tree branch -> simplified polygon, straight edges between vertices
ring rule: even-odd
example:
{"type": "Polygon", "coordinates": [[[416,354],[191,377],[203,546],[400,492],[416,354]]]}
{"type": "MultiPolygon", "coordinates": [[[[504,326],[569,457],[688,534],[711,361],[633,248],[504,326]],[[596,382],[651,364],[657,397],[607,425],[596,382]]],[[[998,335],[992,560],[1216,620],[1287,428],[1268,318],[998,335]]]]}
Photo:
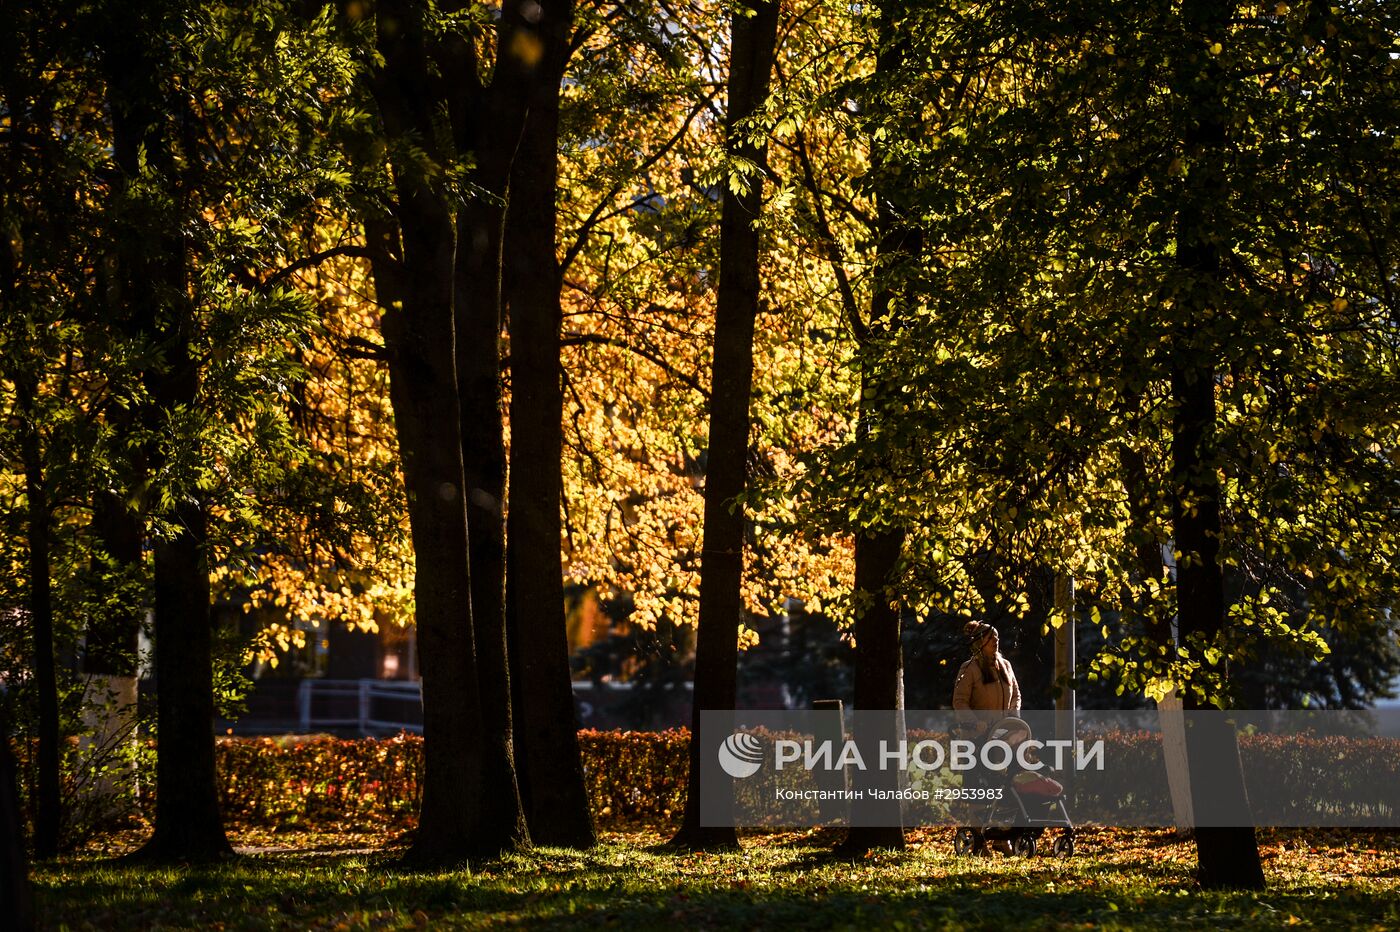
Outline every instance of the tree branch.
{"type": "Polygon", "coordinates": [[[275,272],[257,285],[259,292],[266,294],[279,284],[298,272],[318,265],[330,259],[343,256],[371,259],[376,257],[368,246],[348,245],[340,245],[306,256],[275,272]]]}
{"type": "Polygon", "coordinates": [[[805,133],[798,129],[796,147],[804,177],[804,183],[810,193],[828,261],[836,278],[848,324],[857,343],[863,344],[867,341],[869,334],[866,324],[862,317],[846,272],[840,250],[822,203],[823,192],[818,187],[813,166],[808,153],[805,133]]]}
{"type": "Polygon", "coordinates": [[[604,345],[620,348],[628,351],[653,363],[675,379],[708,400],[711,393],[693,377],[679,371],[661,357],[649,350],[632,345],[619,338],[596,334],[565,334],[561,341],[561,346],[604,345]]]}
{"type": "Polygon", "coordinates": [[[603,218],[604,211],[621,192],[628,182],[643,174],[658,162],[678,144],[688,131],[695,118],[705,109],[706,102],[702,101],[693,108],[675,134],[632,171],[625,179],[614,186],[605,197],[601,198],[589,217],[579,227],[574,241],[565,254],[560,265],[560,275],[565,272],[583,248],[592,230],[603,218]]]}

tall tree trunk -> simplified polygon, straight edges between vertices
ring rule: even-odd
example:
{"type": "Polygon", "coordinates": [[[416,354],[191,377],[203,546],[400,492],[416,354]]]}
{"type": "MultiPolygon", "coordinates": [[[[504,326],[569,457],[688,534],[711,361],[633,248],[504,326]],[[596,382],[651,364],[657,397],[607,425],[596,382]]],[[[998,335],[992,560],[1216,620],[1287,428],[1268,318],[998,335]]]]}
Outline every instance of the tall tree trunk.
{"type": "MultiPolygon", "coordinates": [[[[506,650],[506,545],[505,534],[506,462],[501,383],[499,289],[500,208],[484,200],[464,206],[458,220],[459,252],[455,262],[458,390],[469,543],[468,553],[474,639],[480,682],[478,694],[486,732],[495,736],[488,751],[496,763],[487,784],[499,787],[493,792],[519,799],[518,766],[514,749],[514,717],[511,701],[511,669],[506,650]]],[[[523,802],[517,814],[524,816],[523,802]]]]}
{"type": "Polygon", "coordinates": [[[518,767],[532,837],[537,843],[584,848],[596,843],[577,738],[577,722],[569,664],[560,555],[562,491],[561,277],[556,253],[558,150],[560,87],[569,51],[573,12],[571,0],[546,0],[532,29],[543,50],[535,66],[515,76],[514,88],[498,81],[498,91],[520,98],[526,119],[510,171],[503,266],[504,297],[511,333],[511,459],[508,524],[508,619],[518,767]]]}
{"type": "MultiPolygon", "coordinates": [[[[425,771],[419,830],[408,859],[421,863],[441,864],[500,853],[529,843],[511,758],[510,719],[503,622],[474,623],[464,450],[457,367],[456,242],[450,200],[414,166],[398,165],[395,171],[397,220],[402,243],[401,265],[381,259],[374,270],[380,303],[386,307],[383,329],[390,360],[391,392],[409,501],[411,531],[416,558],[415,594],[424,708],[425,771]]],[[[419,143],[435,140],[435,110],[442,99],[429,66],[422,5],[400,0],[381,4],[378,12],[380,45],[386,64],[373,85],[387,134],[395,140],[415,135],[419,143]]],[[[367,224],[371,241],[384,241],[385,233],[367,224]]],[[[440,164],[450,162],[456,153],[433,152],[440,164]]],[[[459,42],[454,54],[467,54],[459,42]]]]}
{"type": "MultiPolygon", "coordinates": [[[[899,610],[889,589],[893,581],[904,538],[902,531],[884,531],[861,534],[856,538],[854,587],[857,601],[865,606],[855,620],[854,704],[857,713],[864,713],[854,731],[864,760],[879,760],[880,741],[892,747],[899,738],[895,712],[903,709],[903,669],[899,610]]],[[[905,848],[904,830],[899,823],[900,802],[895,799],[860,801],[851,807],[852,826],[837,850],[844,855],[858,855],[875,848],[905,848]]],[[[879,788],[896,791],[898,774],[892,770],[880,776],[889,778],[879,788]]],[[[862,785],[873,787],[875,782],[867,780],[862,785]]]]}
{"type": "MultiPolygon", "coordinates": [[[[855,543],[854,594],[859,613],[854,622],[854,707],[867,713],[855,735],[865,759],[877,759],[879,742],[898,740],[896,714],[903,709],[903,662],[900,613],[892,590],[905,534],[901,528],[872,530],[858,529],[855,543]]],[[[868,802],[852,809],[853,824],[837,850],[846,855],[859,854],[874,848],[904,848],[905,838],[898,817],[900,805],[897,799],[868,802]]],[[[877,219],[882,234],[877,252],[883,264],[904,263],[919,241],[915,235],[899,226],[889,196],[881,196],[877,219]]],[[[872,467],[880,465],[881,443],[872,433],[874,415],[863,400],[857,426],[857,438],[872,467]]],[[[872,298],[868,327],[877,334],[890,326],[889,316],[895,288],[883,285],[872,298]]],[[[867,373],[861,378],[862,399],[867,398],[867,389],[878,389],[867,373]]],[[[881,788],[894,790],[897,774],[890,772],[891,785],[881,788]]]]}
{"type": "MultiPolygon", "coordinates": [[[[1174,539],[1178,551],[1177,596],[1180,629],[1184,639],[1194,633],[1212,639],[1223,627],[1225,608],[1219,555],[1220,533],[1220,486],[1209,453],[1215,418],[1214,370],[1184,361],[1173,366],[1172,390],[1177,402],[1172,449],[1176,492],[1173,508],[1174,539]]],[[[1248,821],[1250,812],[1235,736],[1223,722],[1203,721],[1188,730],[1188,757],[1194,810],[1199,818],[1204,812],[1233,813],[1248,821]]],[[[1236,826],[1197,826],[1194,832],[1198,856],[1198,880],[1203,887],[1261,889],[1265,885],[1253,824],[1236,826]]],[[[1210,708],[1188,689],[1183,701],[1186,709],[1210,708]]]]}
{"type": "MultiPolygon", "coordinates": [[[[1172,447],[1173,537],[1180,556],[1177,562],[1177,595],[1179,628],[1184,641],[1195,635],[1213,640],[1223,628],[1226,610],[1219,554],[1221,539],[1221,486],[1214,462],[1216,417],[1215,380],[1218,351],[1208,322],[1220,313],[1219,295],[1223,290],[1219,226],[1212,214],[1225,195],[1224,175],[1218,163],[1227,142],[1221,65],[1208,50],[1216,42],[1225,42],[1234,4],[1209,0],[1191,0],[1182,7],[1183,26],[1192,48],[1179,52],[1178,77],[1187,97],[1181,147],[1192,172],[1176,220],[1178,263],[1187,275],[1185,290],[1175,303],[1181,322],[1173,334],[1170,363],[1174,410],[1172,447]]],[[[1210,810],[1238,813],[1242,821],[1251,819],[1235,738],[1206,723],[1203,734],[1188,736],[1188,759],[1196,816],[1210,810]],[[1228,766],[1206,767],[1232,751],[1228,766]]],[[[1253,824],[1195,828],[1199,882],[1203,887],[1260,889],[1265,885],[1253,824]]],[[[1202,708],[1200,698],[1188,688],[1183,698],[1186,709],[1202,708]]],[[[1206,674],[1227,672],[1202,660],[1206,674]]]]}
{"type": "Polygon", "coordinates": [[[29,608],[38,714],[38,778],[35,825],[35,855],[43,860],[56,856],[59,849],[62,820],[59,705],[56,679],[50,559],[50,513],[35,399],[36,387],[32,379],[21,377],[14,382],[22,418],[21,451],[25,475],[28,527],[29,608]]]}
{"type": "MultiPolygon", "coordinates": [[[[763,177],[748,178],[745,192],[725,188],[722,205],[719,287],[716,312],[705,485],[701,579],[687,799],[682,826],[671,842],[676,846],[708,848],[738,845],[734,824],[701,826],[699,787],[701,765],[699,734],[702,711],[733,710],[737,700],[736,675],[739,627],[743,613],[742,592],[745,511],[733,501],[746,489],[754,333],[760,295],[758,218],[761,210],[763,177]]],[[[766,147],[741,139],[738,127],[767,97],[775,50],[779,9],[777,2],[749,2],[731,16],[731,58],[726,119],[726,145],[729,153],[761,166],[765,163],[766,147]]],[[[725,798],[732,803],[732,782],[722,774],[725,798]]]]}
{"type": "Polygon", "coordinates": [[[385,314],[384,333],[390,357],[391,394],[409,500],[410,526],[416,561],[415,602],[424,713],[424,778],[419,827],[410,859],[426,863],[446,863],[510,847],[512,838],[492,838],[481,832],[487,810],[498,803],[485,795],[482,711],[477,686],[468,561],[468,537],[454,371],[451,285],[453,236],[450,218],[441,210],[430,210],[401,193],[400,227],[403,235],[407,284],[400,309],[385,314]]]}
{"type": "MultiPolygon", "coordinates": [[[[60,728],[52,597],[50,504],[37,402],[45,360],[42,348],[37,346],[10,371],[2,373],[13,382],[19,418],[19,450],[25,485],[27,530],[28,600],[38,733],[38,783],[35,796],[35,855],[47,859],[58,854],[63,818],[60,757],[60,728]]],[[[6,181],[19,178],[31,132],[28,124],[43,115],[26,113],[29,108],[19,104],[34,94],[17,72],[18,61],[6,60],[0,67],[8,125],[5,166],[6,181]]],[[[15,302],[23,250],[22,238],[14,234],[0,255],[0,313],[10,315],[15,302]]],[[[0,203],[7,214],[19,207],[7,182],[0,185],[0,203]]],[[[11,41],[3,51],[17,55],[19,46],[11,41]]],[[[9,741],[9,730],[0,730],[0,741],[9,741]]]]}
{"type": "Polygon", "coordinates": [[[0,706],[0,840],[0,897],[0,912],[17,932],[26,932],[36,927],[24,843],[23,822],[19,806],[16,770],[9,741],[10,727],[2,706],[0,706]]]}
{"type": "MultiPolygon", "coordinates": [[[[870,713],[862,719],[867,730],[874,724],[875,732],[856,736],[866,760],[881,740],[897,741],[897,713],[903,709],[903,659],[899,608],[891,591],[905,534],[901,528],[871,530],[857,529],[854,558],[855,566],[854,591],[856,601],[863,606],[854,623],[854,703],[856,710],[870,713]],[[881,712],[888,714],[888,721],[874,717],[881,712]]],[[[877,256],[887,278],[873,294],[867,321],[855,327],[858,342],[867,346],[871,337],[889,330],[891,306],[898,289],[898,270],[918,248],[920,240],[916,233],[900,222],[896,203],[899,197],[898,178],[884,173],[878,148],[871,158],[878,199],[876,220],[879,237],[877,256]]],[[[858,855],[875,848],[904,848],[905,840],[899,817],[898,800],[868,802],[851,809],[853,825],[837,849],[844,855],[858,855]]],[[[880,50],[876,62],[876,74],[889,74],[899,67],[907,50],[897,39],[896,8],[884,4],[879,11],[880,50]]],[[[863,373],[857,439],[873,467],[880,466],[880,446],[872,432],[874,413],[864,398],[881,387],[863,373]]],[[[890,785],[882,788],[897,789],[892,772],[890,785]]],[[[870,109],[877,112],[882,105],[871,102],[870,109]]],[[[896,118],[907,118],[908,114],[892,114],[896,118]]]]}
{"type": "MultiPolygon", "coordinates": [[[[157,693],[157,808],[154,834],[138,855],[161,860],[200,860],[231,855],[218,807],[213,728],[212,621],[207,557],[205,506],[186,490],[177,490],[179,502],[168,516],[176,530],[154,546],[154,628],[157,693]]],[[[199,366],[190,349],[196,332],[195,309],[187,299],[186,250],[176,218],[139,218],[136,226],[118,232],[115,287],[109,298],[116,321],[129,332],[145,334],[160,350],[158,361],[142,374],[151,401],[138,413],[153,434],[165,432],[174,411],[199,405],[199,366]]],[[[172,186],[178,173],[164,131],[166,104],[161,92],[160,11],[146,6],[136,15],[124,10],[110,19],[104,56],[113,129],[113,156],[119,171],[118,188],[123,193],[144,173],[144,161],[172,186]]],[[[160,472],[160,451],[154,445],[143,454],[151,474],[160,472]]]]}
{"type": "Polygon", "coordinates": [[[142,854],[161,860],[206,860],[231,854],[219,811],[213,727],[214,713],[212,659],[213,627],[207,557],[206,514],[202,503],[188,502],[177,506],[173,519],[180,528],[173,537],[157,540],[154,547],[155,672],[157,685],[157,756],[155,832],[142,854]]]}
{"type": "MultiPolygon", "coordinates": [[[[857,528],[854,559],[856,600],[867,605],[855,621],[855,705],[858,710],[902,711],[904,694],[900,614],[891,590],[904,538],[904,529],[895,527],[866,533],[857,528]]],[[[871,336],[886,331],[895,288],[889,280],[873,294],[868,316],[863,317],[841,260],[803,137],[799,136],[798,155],[821,232],[828,240],[826,249],[837,283],[847,321],[857,345],[868,346],[871,336]]],[[[920,244],[917,234],[898,223],[894,200],[898,195],[897,179],[883,173],[878,147],[874,153],[872,170],[878,191],[877,226],[879,241],[875,256],[887,266],[903,261],[920,244]]],[[[878,847],[903,848],[905,839],[898,819],[883,801],[853,809],[856,823],[837,847],[842,854],[859,854],[878,847]]],[[[879,7],[880,50],[876,61],[876,76],[898,67],[906,51],[894,22],[900,10],[888,4],[879,7]]],[[[857,426],[859,443],[876,464],[878,457],[871,444],[873,412],[863,400],[857,426]]],[[[861,754],[868,758],[870,746],[897,736],[898,718],[890,716],[890,728],[857,737],[865,746],[861,754]]],[[[861,382],[861,398],[874,386],[866,375],[861,382]]],[[[865,109],[878,114],[883,103],[871,100],[865,109]]]]}
{"type": "MultiPolygon", "coordinates": [[[[176,489],[177,503],[169,517],[174,532],[156,539],[153,549],[154,612],[154,663],[157,694],[157,757],[155,830],[141,855],[159,860],[182,861],[212,859],[231,855],[219,810],[214,740],[213,625],[209,571],[206,504],[190,489],[176,489]]],[[[152,404],[144,413],[153,435],[169,430],[176,412],[199,405],[200,369],[191,347],[196,333],[195,308],[185,299],[185,251],[177,233],[162,237],[162,249],[140,266],[152,282],[161,281],[169,291],[162,299],[154,292],[142,293],[148,301],[163,301],[159,313],[163,367],[144,373],[152,404]]],[[[153,465],[158,462],[154,449],[146,454],[153,465]]]]}
{"type": "MultiPolygon", "coordinates": [[[[514,738],[515,719],[511,693],[511,668],[507,651],[505,502],[507,477],[502,396],[501,339],[501,250],[507,175],[523,118],[518,102],[479,81],[473,48],[461,42],[439,57],[452,85],[449,95],[457,152],[469,155],[476,164],[471,180],[490,195],[471,199],[458,210],[454,300],[458,396],[469,537],[470,586],[479,701],[486,743],[483,748],[484,777],[487,792],[512,801],[497,814],[509,823],[492,829],[495,834],[526,833],[518,824],[524,819],[514,738]]],[[[516,69],[516,55],[498,52],[509,47],[506,36],[521,19],[516,3],[507,4],[498,36],[497,80],[516,69]]]]}
{"type": "MultiPolygon", "coordinates": [[[[207,860],[231,855],[219,810],[214,740],[213,625],[209,571],[206,504],[190,489],[176,489],[177,503],[168,517],[174,530],[156,539],[153,549],[154,612],[154,666],[157,694],[156,816],[153,835],[140,853],[142,857],[173,861],[207,860]]],[[[143,412],[153,435],[169,431],[175,412],[199,405],[200,366],[190,351],[196,328],[193,307],[184,298],[184,251],[177,236],[164,238],[162,252],[137,268],[170,288],[160,312],[163,367],[144,372],[152,406],[143,412]]],[[[158,471],[154,448],[146,454],[158,471]]],[[[143,294],[150,301],[158,300],[154,293],[143,294]]]]}

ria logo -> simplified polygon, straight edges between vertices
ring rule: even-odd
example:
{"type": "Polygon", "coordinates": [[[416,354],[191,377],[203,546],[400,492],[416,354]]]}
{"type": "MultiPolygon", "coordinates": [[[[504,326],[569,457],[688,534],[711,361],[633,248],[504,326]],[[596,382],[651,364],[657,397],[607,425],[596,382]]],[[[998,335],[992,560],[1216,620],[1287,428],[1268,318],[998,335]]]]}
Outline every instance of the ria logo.
{"type": "Polygon", "coordinates": [[[762,745],[758,738],[748,733],[736,733],[729,736],[721,745],[718,751],[719,763],[726,774],[735,779],[750,777],[760,769],[762,762],[762,745]]]}

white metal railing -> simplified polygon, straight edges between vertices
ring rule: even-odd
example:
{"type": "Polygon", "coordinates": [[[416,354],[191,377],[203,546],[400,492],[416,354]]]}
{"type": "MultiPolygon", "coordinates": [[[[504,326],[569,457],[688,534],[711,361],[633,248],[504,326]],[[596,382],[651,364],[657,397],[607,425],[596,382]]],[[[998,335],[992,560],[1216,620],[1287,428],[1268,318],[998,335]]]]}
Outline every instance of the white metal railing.
{"type": "MultiPolygon", "coordinates": [[[[402,730],[422,734],[420,681],[400,680],[306,678],[299,683],[297,694],[297,716],[299,731],[304,734],[326,729],[355,730],[364,735],[394,734],[402,730]],[[404,706],[410,706],[416,714],[406,715],[404,706]],[[396,716],[391,711],[395,706],[399,711],[396,716]]],[[[606,696],[633,691],[635,685],[630,682],[603,682],[600,690],[587,682],[574,682],[574,688],[579,700],[579,713],[583,721],[590,719],[597,703],[606,696]]],[[[679,686],[688,693],[694,686],[688,682],[679,686]]]]}
{"type": "Polygon", "coordinates": [[[394,704],[411,703],[414,707],[421,708],[421,688],[417,681],[363,679],[349,680],[305,679],[299,684],[297,698],[299,729],[304,733],[327,728],[356,728],[361,734],[396,733],[401,730],[416,733],[422,733],[422,721],[408,721],[401,715],[384,714],[383,706],[385,702],[394,704]],[[351,700],[356,713],[352,716],[340,710],[326,715],[324,706],[349,705],[351,700]]]}

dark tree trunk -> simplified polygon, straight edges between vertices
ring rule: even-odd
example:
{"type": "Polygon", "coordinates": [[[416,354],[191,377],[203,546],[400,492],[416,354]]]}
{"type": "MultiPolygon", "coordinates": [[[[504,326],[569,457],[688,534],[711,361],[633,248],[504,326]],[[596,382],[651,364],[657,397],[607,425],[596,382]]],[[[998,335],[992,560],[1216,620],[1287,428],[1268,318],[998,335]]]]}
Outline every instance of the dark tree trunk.
{"type": "Polygon", "coordinates": [[[544,51],[535,67],[497,79],[497,91],[521,100],[526,117],[510,173],[503,268],[504,294],[511,334],[511,458],[508,529],[508,617],[518,770],[532,838],[536,843],[584,848],[596,843],[577,740],[577,723],[569,664],[560,555],[562,491],[561,279],[556,251],[559,97],[572,26],[572,2],[546,1],[532,30],[544,51]]]}
{"type": "MultiPolygon", "coordinates": [[[[1176,497],[1173,507],[1174,540],[1178,552],[1177,593],[1180,630],[1184,639],[1195,633],[1211,639],[1222,629],[1225,609],[1219,554],[1220,533],[1219,482],[1208,454],[1215,417],[1214,371],[1187,363],[1174,366],[1172,385],[1177,404],[1172,447],[1176,497]]],[[[1188,760],[1195,813],[1238,814],[1245,822],[1251,818],[1235,737],[1223,723],[1205,722],[1188,730],[1188,760]]],[[[1261,889],[1264,881],[1253,824],[1234,826],[1199,826],[1194,832],[1198,855],[1198,880],[1203,887],[1261,889]]],[[[1188,690],[1183,700],[1186,709],[1210,708],[1188,690]]]]}
{"type": "MultiPolygon", "coordinates": [[[[515,747],[510,667],[506,639],[506,556],[505,523],[506,475],[500,346],[501,324],[501,249],[504,208],[495,198],[504,200],[510,161],[519,139],[522,116],[518,102],[479,83],[473,49],[462,43],[438,59],[448,69],[450,102],[457,152],[471,156],[476,166],[471,180],[492,196],[474,198],[458,210],[454,301],[457,338],[458,395],[469,536],[470,583],[479,704],[484,732],[483,777],[488,793],[511,801],[495,814],[504,822],[490,829],[490,834],[526,836],[515,747]]],[[[507,36],[521,21],[517,3],[507,4],[497,48],[508,48],[507,36]]],[[[497,82],[516,71],[516,55],[506,53],[496,67],[497,82]]]]}
{"type": "MultiPolygon", "coordinates": [[[[154,664],[157,694],[157,764],[155,829],[141,856],[172,861],[206,860],[231,855],[219,811],[214,741],[213,660],[213,623],[207,547],[207,516],[204,502],[192,498],[192,490],[178,489],[173,513],[168,515],[174,532],[156,539],[153,549],[154,610],[154,664]]],[[[190,353],[195,331],[194,308],[183,299],[184,251],[178,239],[166,238],[163,251],[143,268],[154,282],[157,276],[171,288],[161,313],[164,368],[144,373],[153,407],[144,412],[153,433],[162,430],[176,410],[199,405],[199,363],[190,353]]],[[[153,449],[146,454],[154,466],[157,459],[153,449]]]]}
{"type": "MultiPolygon", "coordinates": [[[[416,557],[415,594],[424,708],[425,776],[419,828],[408,860],[426,864],[441,864],[497,854],[529,844],[511,759],[509,698],[505,667],[503,622],[485,622],[481,639],[474,621],[462,417],[457,369],[456,234],[447,194],[437,190],[413,166],[396,166],[396,216],[403,248],[399,266],[381,258],[374,269],[380,303],[385,306],[384,335],[390,359],[391,392],[409,501],[411,531],[416,557]]],[[[420,143],[434,139],[436,101],[443,99],[429,66],[422,6],[393,1],[379,6],[380,46],[386,65],[373,86],[388,136],[399,140],[414,134],[420,143]]],[[[372,242],[390,238],[376,224],[366,224],[372,242]]],[[[444,54],[466,55],[469,51],[459,44],[444,54]]],[[[454,153],[433,152],[440,163],[450,161],[454,153]]]]}
{"type": "MultiPolygon", "coordinates": [[[[867,711],[855,736],[865,760],[878,759],[879,741],[897,741],[898,712],[903,709],[903,656],[898,605],[891,591],[904,537],[902,528],[873,530],[857,529],[854,558],[855,564],[854,594],[857,604],[862,605],[854,624],[854,706],[858,712],[867,711]]],[[[915,231],[900,223],[896,204],[899,198],[898,178],[885,174],[877,151],[872,168],[878,193],[877,228],[880,236],[877,254],[885,279],[872,297],[868,319],[856,332],[857,341],[866,345],[871,337],[889,330],[891,305],[898,288],[899,270],[917,249],[920,241],[915,231]]],[[[837,849],[842,855],[858,855],[875,848],[904,848],[905,842],[897,801],[865,801],[851,809],[853,825],[837,849]]],[[[880,49],[876,64],[877,73],[889,73],[900,65],[906,49],[897,39],[893,7],[880,8],[880,49]]],[[[876,415],[863,400],[857,424],[857,438],[870,467],[880,466],[881,448],[871,429],[876,415]]],[[[866,398],[868,388],[879,388],[863,375],[861,398],[866,398]]],[[[892,772],[886,789],[896,789],[897,774],[892,772]]],[[[871,110],[878,110],[881,105],[872,101],[871,110]]]]}
{"type": "Polygon", "coordinates": [[[0,845],[0,912],[17,932],[26,932],[36,927],[23,836],[23,822],[19,806],[16,770],[9,743],[10,726],[0,705],[0,838],[4,838],[0,845]]]}
{"type": "Polygon", "coordinates": [[[38,717],[38,778],[35,823],[35,855],[42,859],[54,857],[59,851],[62,817],[59,704],[56,678],[50,559],[50,512],[35,401],[35,387],[32,380],[16,379],[16,392],[22,419],[21,449],[26,485],[28,529],[29,608],[38,717]]]}
{"type": "MultiPolygon", "coordinates": [[[[17,402],[19,454],[25,482],[27,533],[28,605],[38,731],[37,761],[38,781],[34,800],[35,855],[42,859],[54,857],[59,852],[63,818],[60,758],[61,741],[52,600],[51,545],[51,513],[37,403],[42,367],[46,360],[41,348],[35,347],[26,359],[18,360],[15,371],[3,373],[13,384],[17,402]]],[[[27,157],[25,140],[31,137],[28,124],[35,118],[42,120],[42,114],[25,114],[27,108],[14,106],[32,93],[8,60],[3,67],[4,80],[3,93],[9,122],[6,151],[6,174],[17,177],[19,166],[27,157]]],[[[14,235],[0,259],[0,313],[8,314],[15,299],[23,249],[20,236],[14,235]]],[[[8,209],[11,192],[1,188],[8,209]]],[[[9,730],[2,730],[0,741],[9,741],[9,730]]],[[[18,51],[14,44],[6,47],[7,52],[18,51]]]]}
{"type": "MultiPolygon", "coordinates": [[[[505,642],[506,609],[505,596],[506,567],[505,512],[506,455],[504,446],[500,354],[499,274],[500,208],[480,201],[462,208],[458,222],[458,253],[455,264],[458,391],[469,544],[468,552],[473,631],[479,678],[478,700],[487,734],[494,736],[486,751],[494,762],[491,774],[484,777],[494,793],[519,800],[514,747],[509,668],[505,642]]],[[[522,803],[514,812],[507,806],[504,814],[512,820],[524,812],[522,803]]]]}
{"type": "MultiPolygon", "coordinates": [[[[1218,60],[1206,51],[1212,43],[1225,40],[1234,4],[1195,0],[1182,5],[1183,24],[1191,49],[1179,52],[1178,76],[1187,100],[1182,136],[1184,154],[1193,171],[1176,218],[1178,263],[1186,274],[1184,292],[1175,303],[1181,321],[1174,333],[1170,361],[1174,410],[1172,447],[1173,535],[1177,552],[1177,600],[1179,627],[1184,642],[1194,635],[1213,640],[1225,624],[1225,600],[1219,555],[1221,540],[1221,487],[1214,460],[1216,417],[1215,380],[1218,352],[1207,322],[1220,311],[1216,295],[1222,290],[1219,227],[1212,213],[1224,196],[1224,175],[1218,164],[1227,141],[1222,86],[1225,79],[1218,60]]],[[[1209,725],[1188,731],[1188,755],[1194,810],[1233,813],[1245,824],[1252,821],[1234,736],[1209,725]]],[[[1262,889],[1264,880],[1253,824],[1195,828],[1199,882],[1203,888],[1262,889]]],[[[1183,699],[1186,709],[1202,708],[1200,698],[1189,687],[1183,699]]],[[[1206,673],[1226,674],[1223,664],[1218,670],[1202,659],[1206,673]]]]}
{"type": "Polygon", "coordinates": [[[424,714],[424,780],[419,826],[410,859],[422,863],[448,863],[513,847],[517,838],[484,833],[488,808],[509,808],[510,801],[486,798],[482,711],[477,685],[468,560],[468,537],[453,360],[452,305],[452,226],[446,211],[431,209],[400,192],[406,286],[400,310],[385,314],[384,333],[391,361],[391,394],[409,500],[411,534],[416,557],[415,600],[424,714]]]}
{"type": "Polygon", "coordinates": [[[142,855],[161,860],[184,861],[216,859],[231,854],[222,824],[218,801],[213,726],[214,713],[212,658],[213,631],[206,546],[206,517],[202,504],[189,502],[177,506],[173,519],[179,529],[173,537],[158,540],[154,546],[155,668],[157,687],[157,762],[155,830],[142,855]]]}
{"type": "MultiPolygon", "coordinates": [[[[903,669],[899,609],[889,588],[893,581],[903,542],[902,531],[885,531],[858,535],[855,545],[855,590],[857,602],[864,605],[854,624],[855,644],[854,705],[859,716],[854,734],[864,760],[879,761],[880,741],[892,747],[899,738],[897,716],[892,710],[903,710],[903,669]]],[[[853,824],[837,850],[844,855],[859,855],[876,848],[905,848],[905,837],[899,817],[900,803],[896,800],[860,800],[850,809],[853,824]]],[[[898,790],[898,772],[890,769],[879,789],[898,790]]],[[[873,781],[862,781],[867,788],[878,785],[873,781]]]]}
{"type": "MultiPolygon", "coordinates": [[[[762,175],[748,179],[748,189],[740,194],[726,187],[722,204],[719,287],[716,312],[705,487],[700,599],[692,719],[688,791],[682,827],[672,841],[675,846],[712,848],[738,845],[734,825],[701,826],[699,786],[701,755],[699,732],[702,711],[732,710],[736,702],[736,675],[739,627],[743,612],[741,592],[745,512],[733,502],[746,488],[754,334],[760,294],[758,220],[762,204],[762,175]]],[[[775,52],[779,8],[776,2],[745,3],[754,15],[733,14],[726,135],[729,152],[763,166],[766,148],[740,139],[735,127],[766,100],[775,52]]],[[[726,797],[732,804],[732,783],[722,775],[726,797]]]]}
{"type": "MultiPolygon", "coordinates": [[[[112,607],[102,615],[91,620],[85,633],[85,648],[83,654],[83,672],[90,675],[109,677],[134,677],[137,673],[137,652],[142,613],[139,605],[123,603],[112,607]]],[[[94,564],[97,575],[109,568],[126,578],[142,561],[142,523],[139,515],[127,507],[119,496],[110,492],[100,491],[94,496],[93,529],[100,555],[108,565],[94,564]]]]}
{"type": "MultiPolygon", "coordinates": [[[[154,630],[157,691],[157,798],[155,831],[138,857],[175,861],[203,860],[231,855],[219,812],[213,734],[212,624],[204,505],[185,490],[176,490],[179,502],[167,516],[176,530],[154,544],[154,630]]],[[[188,255],[176,217],[140,217],[132,227],[120,230],[115,256],[116,274],[109,298],[115,323],[130,333],[144,334],[160,349],[159,362],[142,373],[151,401],[137,413],[152,433],[164,432],[174,411],[199,404],[199,363],[190,353],[196,330],[195,309],[187,299],[186,266],[188,255]]],[[[161,92],[159,11],[145,7],[140,14],[113,15],[104,54],[113,124],[113,152],[122,191],[143,173],[142,156],[173,187],[178,172],[164,133],[166,103],[161,92]]],[[[142,453],[150,473],[160,473],[160,450],[154,446],[142,453]]]]}

